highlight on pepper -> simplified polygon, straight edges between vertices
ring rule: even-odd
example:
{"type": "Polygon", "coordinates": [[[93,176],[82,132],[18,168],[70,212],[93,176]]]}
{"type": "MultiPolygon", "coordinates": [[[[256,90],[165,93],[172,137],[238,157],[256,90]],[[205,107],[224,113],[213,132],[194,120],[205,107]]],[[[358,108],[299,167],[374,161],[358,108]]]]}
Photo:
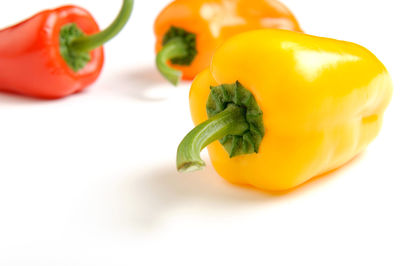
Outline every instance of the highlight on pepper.
{"type": "Polygon", "coordinates": [[[162,10],[155,21],[154,28],[156,39],[156,65],[161,74],[174,85],[178,84],[181,79],[190,80],[210,64],[211,58],[217,47],[230,37],[242,32],[264,28],[271,28],[291,30],[300,32],[302,31],[295,17],[288,8],[276,0],[175,0],[162,10]]]}
{"type": "Polygon", "coordinates": [[[115,20],[105,29],[101,31],[96,22],[89,12],[77,6],[65,6],[50,10],[45,10],[18,24],[0,31],[0,90],[41,98],[60,98],[81,91],[95,81],[100,74],[104,60],[102,45],[118,34],[129,20],[133,7],[133,0],[124,0],[121,10],[115,20]]]}
{"type": "Polygon", "coordinates": [[[384,112],[390,101],[393,88],[390,76],[384,65],[368,49],[353,43],[312,36],[289,31],[266,29],[239,34],[230,39],[217,49],[210,66],[196,77],[191,87],[189,99],[192,117],[196,126],[182,141],[177,150],[177,169],[181,172],[200,170],[206,164],[200,157],[200,151],[207,146],[212,165],[221,176],[233,184],[249,185],[263,190],[276,191],[291,189],[314,177],[335,169],[343,165],[365,149],[378,134],[381,128],[384,112]]]}

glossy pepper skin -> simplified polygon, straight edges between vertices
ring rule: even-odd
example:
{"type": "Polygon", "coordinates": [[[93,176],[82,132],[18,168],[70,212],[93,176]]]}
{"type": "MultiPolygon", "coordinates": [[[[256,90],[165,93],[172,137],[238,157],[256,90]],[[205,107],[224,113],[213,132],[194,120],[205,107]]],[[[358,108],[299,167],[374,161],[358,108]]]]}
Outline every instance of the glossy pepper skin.
{"type": "Polygon", "coordinates": [[[95,81],[100,74],[104,60],[103,48],[99,47],[91,51],[91,60],[83,69],[78,72],[73,71],[67,64],[59,51],[59,33],[62,26],[69,23],[75,23],[87,34],[93,34],[99,32],[99,28],[93,17],[85,10],[81,8],[73,6],[66,6],[55,9],[43,11],[24,21],[12,27],[0,31],[0,89],[21,94],[42,98],[60,98],[80,91],[95,81]]]}
{"type": "Polygon", "coordinates": [[[186,31],[194,34],[196,38],[196,46],[197,54],[192,62],[188,65],[172,64],[172,68],[176,69],[182,72],[182,78],[186,80],[192,80],[195,76],[209,65],[213,54],[218,46],[227,39],[236,34],[247,31],[264,28],[273,28],[297,31],[302,31],[296,19],[289,9],[281,3],[276,0],[176,0],[163,9],[156,19],[154,26],[154,30],[156,37],[156,51],[159,52],[163,47],[163,39],[172,26],[183,29],[186,31]]]}
{"type": "Polygon", "coordinates": [[[279,191],[293,188],[314,177],[340,167],[365,149],[370,142],[377,136],[382,124],[383,113],[390,101],[392,93],[392,84],[391,79],[385,67],[371,52],[357,44],[280,30],[259,30],[238,35],[229,40],[216,51],[210,67],[198,75],[192,85],[190,93],[190,107],[193,120],[196,126],[207,120],[206,105],[210,92],[210,86],[239,82],[252,93],[262,111],[265,134],[260,144],[258,153],[247,154],[230,158],[223,146],[217,141],[208,146],[209,155],[216,170],[222,177],[233,183],[253,186],[265,190],[279,191]]]}
{"type": "Polygon", "coordinates": [[[125,0],[118,16],[109,27],[101,32],[96,22],[89,12],[82,8],[75,6],[65,6],[41,12],[24,21],[0,31],[0,90],[40,98],[53,99],[62,97],[79,92],[91,84],[99,77],[104,61],[104,53],[101,45],[112,38],[121,30],[128,20],[133,6],[133,0],[125,0]]]}

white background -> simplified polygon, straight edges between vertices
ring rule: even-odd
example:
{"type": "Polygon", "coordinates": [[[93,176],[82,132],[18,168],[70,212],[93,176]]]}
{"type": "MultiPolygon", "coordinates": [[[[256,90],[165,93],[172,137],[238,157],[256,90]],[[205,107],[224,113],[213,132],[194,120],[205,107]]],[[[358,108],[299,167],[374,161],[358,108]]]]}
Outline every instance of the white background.
{"type": "MultiPolygon", "coordinates": [[[[362,155],[338,171],[310,182],[287,194],[275,195],[236,187],[227,183],[216,174],[204,153],[208,166],[205,171],[184,175],[175,172],[175,151],[180,140],[192,127],[188,105],[189,82],[174,89],[155,71],[152,24],[157,14],[168,1],[138,0],[131,20],[125,30],[106,46],[106,65],[98,82],[81,94],[56,101],[41,101],[8,94],[0,94],[0,265],[58,266],[73,265],[231,265],[400,265],[400,129],[400,99],[398,93],[400,62],[398,0],[338,0],[332,1],[310,0],[288,0],[284,1],[296,15],[305,31],[311,34],[357,42],[371,50],[384,62],[391,73],[395,86],[394,96],[386,115],[382,132],[362,155]]],[[[19,0],[3,3],[0,13],[0,28],[12,24],[45,8],[67,4],[62,0],[19,0]]],[[[75,2],[91,11],[104,29],[119,10],[120,1],[79,0],[75,2]]]]}

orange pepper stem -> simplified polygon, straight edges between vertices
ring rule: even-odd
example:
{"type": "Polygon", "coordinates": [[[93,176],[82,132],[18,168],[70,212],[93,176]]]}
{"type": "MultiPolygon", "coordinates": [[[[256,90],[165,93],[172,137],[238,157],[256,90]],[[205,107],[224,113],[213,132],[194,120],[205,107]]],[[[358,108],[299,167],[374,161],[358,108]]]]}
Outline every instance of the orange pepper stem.
{"type": "Polygon", "coordinates": [[[246,120],[245,114],[246,112],[245,108],[230,103],[227,108],[199,125],[189,132],[179,145],[177,152],[177,168],[179,172],[188,172],[200,170],[206,165],[200,156],[201,150],[211,143],[228,135],[241,135],[249,129],[249,125],[246,120]]]}
{"type": "Polygon", "coordinates": [[[167,42],[163,47],[158,53],[156,57],[156,64],[158,69],[163,76],[174,85],[176,86],[179,82],[182,76],[182,72],[174,69],[167,64],[168,61],[174,58],[184,57],[187,56],[188,52],[187,46],[184,40],[180,37],[176,37],[167,42]]]}

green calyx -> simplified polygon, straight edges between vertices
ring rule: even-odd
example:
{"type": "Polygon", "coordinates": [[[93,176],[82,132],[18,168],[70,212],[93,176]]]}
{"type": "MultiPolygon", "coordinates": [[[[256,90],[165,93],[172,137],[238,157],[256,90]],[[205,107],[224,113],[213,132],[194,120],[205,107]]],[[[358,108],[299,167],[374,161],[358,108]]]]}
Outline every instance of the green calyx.
{"type": "Polygon", "coordinates": [[[246,89],[238,82],[231,84],[223,84],[215,87],[211,87],[211,92],[206,107],[208,118],[212,117],[226,109],[230,103],[243,108],[246,110],[245,119],[249,125],[249,129],[241,134],[237,135],[230,134],[225,136],[219,140],[220,142],[228,153],[230,157],[246,154],[257,153],[259,149],[260,144],[265,133],[265,129],[263,123],[263,114],[254,97],[250,91],[246,89]]]}
{"type": "Polygon", "coordinates": [[[175,39],[179,39],[185,46],[186,52],[184,56],[177,56],[170,59],[172,64],[183,65],[190,65],[194,59],[197,54],[196,43],[196,35],[185,30],[184,29],[172,26],[169,30],[164,36],[162,42],[163,46],[167,45],[171,40],[175,39]]]}
{"type": "Polygon", "coordinates": [[[81,51],[73,49],[71,49],[71,44],[75,39],[80,37],[85,36],[84,32],[80,29],[78,27],[75,23],[71,23],[62,27],[60,33],[59,40],[60,44],[60,52],[65,61],[69,66],[72,70],[76,72],[85,67],[87,63],[91,60],[90,53],[85,51],[81,51]]]}
{"type": "Polygon", "coordinates": [[[63,26],[60,31],[59,38],[59,47],[61,55],[72,70],[76,72],[84,68],[91,59],[89,52],[99,47],[117,35],[121,31],[128,21],[133,9],[134,0],[124,0],[122,7],[118,15],[112,23],[105,29],[93,35],[87,35],[74,23],[70,23],[63,26]]]}
{"type": "Polygon", "coordinates": [[[246,89],[238,82],[231,84],[227,84],[211,87],[211,92],[206,107],[209,119],[197,126],[187,134],[180,144],[177,151],[177,169],[181,172],[186,172],[199,170],[204,167],[205,163],[200,157],[201,150],[214,141],[219,140],[231,158],[235,156],[254,153],[257,153],[265,131],[262,118],[263,114],[251,92],[246,89]]]}
{"type": "Polygon", "coordinates": [[[192,33],[188,32],[183,29],[172,26],[166,34],[164,35],[162,43],[163,45],[162,49],[158,53],[156,59],[156,64],[158,69],[163,76],[174,85],[178,84],[180,80],[182,75],[181,71],[174,69],[168,65],[169,60],[172,64],[179,65],[190,65],[194,59],[197,54],[196,45],[196,35],[192,33]]]}

